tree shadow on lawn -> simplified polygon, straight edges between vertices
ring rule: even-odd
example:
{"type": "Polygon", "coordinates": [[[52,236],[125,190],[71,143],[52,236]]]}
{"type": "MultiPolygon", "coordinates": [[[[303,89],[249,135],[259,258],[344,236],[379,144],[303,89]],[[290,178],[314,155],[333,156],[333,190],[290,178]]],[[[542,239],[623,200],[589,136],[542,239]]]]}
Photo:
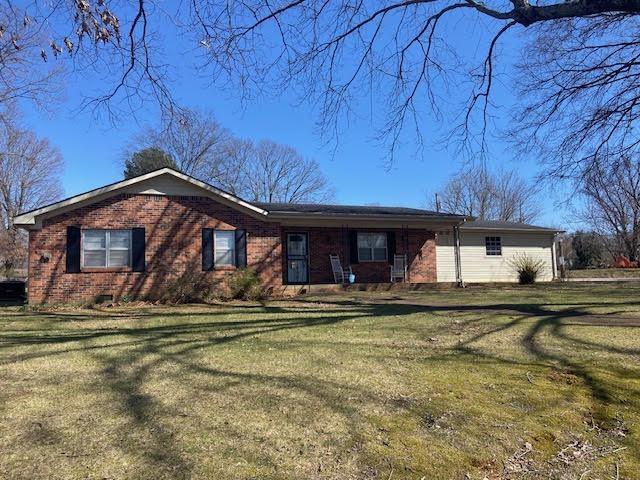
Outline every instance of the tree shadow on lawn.
{"type": "MultiPolygon", "coordinates": [[[[441,305],[410,303],[403,299],[390,298],[387,303],[379,304],[378,315],[409,315],[415,313],[429,313],[438,315],[456,312],[469,312],[485,315],[507,315],[515,317],[500,325],[487,328],[467,339],[454,348],[455,351],[504,363],[518,363],[515,359],[505,357],[477,346],[478,342],[495,334],[505,333],[510,330],[531,324],[524,335],[519,335],[520,343],[529,354],[533,356],[537,365],[561,369],[582,380],[587,387],[593,402],[594,410],[601,421],[606,423],[613,419],[608,407],[623,404],[628,400],[615,397],[605,381],[595,377],[586,364],[572,358],[570,347],[564,353],[545,348],[544,335],[563,341],[573,347],[580,346],[598,352],[628,356],[631,365],[637,365],[640,349],[630,348],[621,348],[592,341],[580,339],[566,332],[569,327],[612,327],[630,329],[632,335],[640,325],[640,316],[621,316],[620,313],[630,313],[625,310],[611,312],[606,314],[592,314],[589,309],[615,307],[619,302],[595,302],[571,303],[560,302],[554,309],[554,303],[547,301],[539,303],[503,303],[479,305],[441,305]]],[[[608,370],[624,377],[634,376],[640,381],[640,369],[632,370],[609,367],[608,370]]],[[[363,305],[361,301],[354,299],[335,302],[342,306],[353,305],[363,305]]],[[[624,300],[624,305],[628,307],[640,307],[640,302],[624,300]]],[[[462,322],[465,327],[478,320],[483,321],[485,318],[473,319],[462,322]]],[[[445,333],[451,329],[451,325],[445,325],[440,328],[440,333],[445,333]]]]}
{"type": "MultiPolygon", "coordinates": [[[[595,371],[598,367],[597,353],[618,354],[629,358],[630,365],[637,365],[640,349],[622,348],[581,339],[567,333],[567,328],[597,327],[631,328],[631,334],[635,333],[635,328],[640,327],[640,318],[629,318],[617,322],[614,317],[610,323],[600,314],[595,321],[592,314],[578,307],[572,307],[560,311],[540,306],[534,309],[528,308],[527,314],[512,320],[497,328],[480,333],[460,343],[456,348],[460,352],[487,359],[509,363],[515,363],[512,359],[502,357],[474,344],[496,333],[518,327],[528,327],[519,342],[534,359],[537,365],[551,367],[581,380],[586,387],[592,399],[593,416],[604,426],[611,423],[615,415],[612,411],[612,407],[623,407],[628,404],[628,399],[616,396],[614,386],[603,379],[596,376],[595,371]],[[568,348],[561,350],[554,348],[546,348],[544,337],[546,334],[552,340],[561,340],[568,348]],[[574,354],[576,347],[586,349],[594,357],[589,361],[576,359],[574,354]]],[[[616,374],[619,379],[635,378],[640,380],[640,369],[618,368],[608,364],[607,371],[616,374]]],[[[637,388],[632,392],[628,392],[630,397],[640,395],[637,388]]],[[[589,306],[608,306],[591,303],[589,306]]]]}
{"type": "MultiPolygon", "coordinates": [[[[312,308],[262,307],[248,308],[250,314],[294,314],[299,316],[289,319],[259,319],[184,323],[144,327],[127,327],[49,332],[45,329],[0,333],[0,353],[7,349],[38,347],[38,351],[13,354],[0,361],[5,364],[75,352],[84,352],[100,364],[101,377],[96,379],[95,388],[108,387],[112,402],[130,426],[120,432],[120,448],[134,455],[143,455],[149,472],[159,469],[157,473],[175,478],[188,478],[194,467],[191,459],[181,451],[175,432],[163,419],[180,413],[167,411],[161,399],[144,392],[144,385],[158,368],[186,372],[214,379],[203,386],[220,394],[240,384],[255,384],[258,393],[262,385],[273,387],[284,396],[294,397],[289,392],[297,392],[339,415],[348,425],[352,442],[356,442],[367,420],[362,417],[361,406],[344,400],[348,396],[379,404],[385,401],[375,394],[340,383],[294,372],[289,375],[266,375],[256,372],[244,372],[212,367],[199,360],[198,353],[230,343],[279,332],[334,325],[353,320],[407,316],[417,314],[447,315],[456,312],[468,312],[481,315],[516,315],[505,323],[487,328],[449,349],[448,354],[470,355],[497,362],[518,363],[515,359],[506,358],[477,345],[479,341],[511,329],[527,327],[526,332],[520,336],[520,343],[538,366],[559,367],[582,379],[592,398],[595,412],[602,421],[610,420],[609,406],[621,402],[604,381],[595,377],[583,363],[573,359],[569,350],[565,353],[545,348],[542,336],[549,335],[568,343],[612,353],[633,356],[640,354],[639,350],[619,348],[574,338],[565,331],[568,325],[574,326],[591,316],[584,308],[612,306],[595,302],[557,310],[546,304],[501,304],[473,306],[438,306],[401,302],[383,303],[344,300],[326,301],[337,308],[315,313],[312,308]],[[64,346],[68,344],[70,348],[41,348],[64,346]]],[[[173,318],[227,315],[230,311],[215,309],[209,311],[180,313],[158,312],[155,316],[152,309],[134,319],[150,317],[173,318]]],[[[64,312],[30,313],[24,316],[63,321],[67,316],[64,312]]],[[[277,460],[269,457],[265,448],[260,459],[272,468],[276,468],[277,460]]],[[[634,328],[640,325],[629,320],[622,328],[634,328]]],[[[444,335],[451,325],[439,326],[444,335]]],[[[606,319],[600,318],[598,325],[607,325],[606,319]]],[[[468,320],[460,328],[464,327],[474,320],[468,320]]]]}
{"type": "MultiPolygon", "coordinates": [[[[45,330],[30,330],[25,333],[0,334],[0,349],[14,349],[18,347],[38,348],[37,352],[20,353],[0,360],[4,364],[77,352],[84,352],[100,364],[101,377],[96,380],[96,388],[108,387],[114,398],[108,403],[120,406],[120,414],[129,419],[130,429],[122,429],[119,447],[133,455],[144,457],[150,472],[159,469],[170,478],[187,478],[193,467],[174,440],[176,432],[172,432],[168,425],[161,422],[162,400],[144,392],[144,384],[156,368],[178,365],[181,370],[229,380],[217,387],[221,391],[237,382],[276,385],[281,389],[297,390],[321,403],[325,407],[344,414],[345,419],[352,418],[357,410],[342,401],[345,394],[363,396],[361,392],[350,392],[346,386],[319,379],[297,375],[278,376],[244,373],[212,368],[197,361],[196,352],[261,335],[302,328],[332,325],[362,316],[362,312],[355,310],[346,311],[340,310],[329,316],[319,313],[315,316],[299,317],[285,320],[267,319],[189,323],[135,328],[101,329],[49,333],[45,330]],[[44,351],[40,347],[57,347],[66,345],[72,348],[55,348],[44,351]],[[139,432],[140,438],[128,435],[133,431],[139,432]],[[127,339],[119,342],[115,339],[127,339]]],[[[358,423],[354,422],[351,428],[357,431],[358,423]]],[[[30,317],[39,316],[31,312],[30,317]]]]}

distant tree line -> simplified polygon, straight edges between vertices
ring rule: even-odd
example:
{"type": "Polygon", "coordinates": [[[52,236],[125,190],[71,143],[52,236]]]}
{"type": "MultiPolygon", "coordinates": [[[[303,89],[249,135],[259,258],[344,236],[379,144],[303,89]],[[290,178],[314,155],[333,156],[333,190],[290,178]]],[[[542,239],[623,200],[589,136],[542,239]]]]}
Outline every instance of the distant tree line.
{"type": "Polygon", "coordinates": [[[293,203],[327,201],[332,197],[333,191],[327,179],[323,174],[317,161],[305,157],[292,147],[268,140],[254,141],[235,137],[217,122],[212,114],[193,110],[185,110],[178,121],[171,120],[155,128],[148,128],[136,135],[124,154],[124,177],[129,178],[163,167],[172,167],[250,201],[293,203]]]}

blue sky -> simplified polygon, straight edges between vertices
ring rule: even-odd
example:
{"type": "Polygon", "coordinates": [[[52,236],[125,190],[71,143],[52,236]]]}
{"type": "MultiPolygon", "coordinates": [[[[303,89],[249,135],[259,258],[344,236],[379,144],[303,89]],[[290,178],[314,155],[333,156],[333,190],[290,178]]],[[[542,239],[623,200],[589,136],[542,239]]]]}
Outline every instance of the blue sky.
{"type": "MultiPolygon", "coordinates": [[[[168,59],[180,70],[173,87],[180,104],[213,111],[220,123],[238,136],[257,140],[268,139],[292,146],[306,156],[315,158],[335,189],[336,203],[400,205],[419,207],[427,205],[426,194],[439,188],[449,177],[464,165],[454,149],[446,150],[428,141],[421,158],[416,158],[412,144],[400,149],[392,166],[385,165],[385,149],[375,138],[377,125],[369,118],[369,103],[365,94],[356,110],[356,117],[340,132],[337,152],[318,135],[316,127],[317,115],[312,106],[291,95],[255,100],[243,105],[237,95],[211,86],[207,80],[196,75],[184,61],[185,57],[177,51],[168,59]]],[[[121,179],[122,171],[120,153],[141,124],[152,123],[157,114],[153,105],[137,113],[135,119],[129,116],[114,124],[95,118],[91,112],[77,112],[80,98],[95,89],[98,79],[88,75],[83,78],[77,76],[69,78],[66,101],[50,113],[40,111],[30,106],[25,107],[27,121],[38,134],[48,138],[61,150],[65,160],[63,183],[66,195],[73,195],[121,179]]],[[[535,159],[514,163],[509,155],[508,146],[493,138],[488,162],[493,168],[501,165],[517,169],[523,176],[532,176],[536,171],[535,159]]],[[[563,211],[555,206],[551,196],[543,195],[543,214],[537,223],[560,226],[564,225],[565,217],[563,211]]],[[[450,26],[448,33],[459,37],[468,53],[473,56],[483,38],[482,34],[475,38],[459,26],[450,26]]],[[[498,82],[494,102],[503,108],[497,115],[506,115],[512,100],[509,84],[498,82]]],[[[432,139],[441,134],[443,126],[427,116],[423,126],[425,136],[432,139]]],[[[517,51],[501,51],[502,57],[507,64],[517,51]]],[[[514,44],[522,45],[521,40],[514,44]]]]}

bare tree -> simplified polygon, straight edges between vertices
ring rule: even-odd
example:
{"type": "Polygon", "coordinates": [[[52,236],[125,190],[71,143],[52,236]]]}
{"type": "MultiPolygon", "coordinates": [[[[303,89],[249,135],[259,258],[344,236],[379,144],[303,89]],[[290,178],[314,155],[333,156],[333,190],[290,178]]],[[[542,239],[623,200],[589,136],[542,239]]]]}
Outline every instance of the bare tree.
{"type": "Polygon", "coordinates": [[[48,63],[43,61],[41,55],[42,44],[46,43],[46,35],[40,26],[32,22],[28,16],[20,16],[15,6],[5,3],[0,6],[0,116],[10,118],[15,112],[15,103],[19,100],[30,100],[40,108],[48,108],[56,103],[63,89],[62,82],[65,65],[61,62],[48,63]]]}
{"type": "Polygon", "coordinates": [[[211,183],[222,183],[228,174],[227,169],[226,155],[229,149],[229,143],[232,138],[228,130],[221,126],[211,112],[183,108],[175,117],[166,117],[160,126],[145,129],[137,135],[123,153],[123,158],[130,158],[133,152],[137,151],[141,148],[158,148],[167,153],[173,160],[180,171],[196,177],[211,183]]]}
{"type": "Polygon", "coordinates": [[[497,70],[503,45],[521,45],[522,56],[513,73],[521,92],[511,135],[528,154],[533,146],[553,155],[540,156],[557,176],[582,174],[591,156],[612,141],[622,150],[632,147],[638,139],[630,127],[634,124],[639,90],[636,86],[640,0],[531,1],[527,0],[460,1],[432,0],[370,2],[295,0],[273,4],[262,0],[239,2],[211,0],[192,3],[196,27],[200,28],[208,48],[210,64],[218,73],[260,89],[266,84],[285,88],[295,84],[308,97],[319,101],[324,127],[333,127],[348,114],[360,92],[368,92],[377,108],[387,107],[387,116],[380,133],[390,140],[392,151],[408,125],[415,127],[419,141],[422,137],[421,113],[429,106],[442,122],[456,125],[464,145],[474,152],[485,153],[497,70]],[[489,35],[480,35],[472,42],[480,44],[480,56],[465,54],[465,42],[447,34],[454,22],[471,24],[483,17],[488,20],[489,35]],[[442,105],[458,103],[453,118],[443,118],[442,105]]]}
{"type": "MultiPolygon", "coordinates": [[[[132,4],[83,0],[71,2],[33,3],[27,8],[10,8],[11,17],[1,29],[6,39],[19,39],[18,27],[23,24],[39,25],[49,42],[41,47],[40,56],[54,62],[70,56],[74,64],[101,73],[103,94],[93,99],[100,105],[113,105],[122,100],[153,99],[170,112],[176,111],[168,81],[170,68],[164,55],[163,37],[171,49],[182,37],[192,42],[186,50],[200,49],[215,80],[227,85],[230,78],[245,91],[262,91],[272,85],[279,90],[297,88],[303,97],[319,102],[322,125],[340,132],[339,125],[364,91],[371,95],[376,109],[386,108],[387,115],[379,133],[389,140],[392,152],[403,133],[412,123],[420,139],[424,130],[418,118],[426,107],[443,116],[442,105],[454,102],[456,118],[435,117],[443,123],[459,124],[465,145],[484,152],[498,66],[510,66],[508,56],[499,56],[503,45],[519,46],[523,57],[511,76],[519,73],[522,98],[512,133],[521,145],[551,152],[552,156],[539,156],[552,163],[552,171],[560,176],[584,173],[583,167],[606,147],[623,152],[637,144],[635,126],[638,94],[638,25],[640,0],[488,0],[413,0],[355,1],[297,0],[263,1],[191,0],[172,9],[153,0],[140,0],[132,4]],[[469,58],[466,38],[461,40],[446,29],[456,24],[474,25],[484,18],[489,34],[479,33],[472,43],[480,45],[479,54],[469,58]]],[[[200,55],[182,55],[181,59],[199,66],[200,55]]]]}
{"type": "Polygon", "coordinates": [[[39,138],[32,132],[21,128],[14,123],[3,122],[0,126],[0,221],[0,260],[5,271],[10,271],[26,259],[26,239],[23,232],[13,226],[13,217],[20,213],[56,200],[63,194],[60,180],[63,162],[60,152],[50,144],[47,139],[39,138]]]}
{"type": "Polygon", "coordinates": [[[540,205],[536,193],[535,188],[512,171],[501,170],[493,174],[488,172],[484,169],[479,167],[471,170],[462,172],[450,179],[438,195],[438,202],[437,209],[441,208],[446,211],[472,216],[482,220],[496,220],[528,223],[534,221],[540,215],[540,205]]]}
{"type": "Polygon", "coordinates": [[[249,185],[251,180],[249,173],[253,169],[252,166],[255,162],[255,146],[253,142],[249,140],[230,137],[222,148],[222,154],[219,162],[221,166],[218,170],[217,183],[224,189],[238,196],[244,196],[249,195],[250,189],[249,185]]]}
{"type": "Polygon", "coordinates": [[[181,171],[207,182],[218,186],[234,194],[253,201],[296,203],[326,200],[332,196],[332,191],[317,162],[303,157],[294,148],[265,140],[255,143],[249,140],[234,137],[229,131],[218,123],[211,112],[183,109],[183,115],[156,128],[148,128],[138,134],[123,153],[123,159],[131,158],[131,152],[146,148],[158,148],[167,153],[181,171]]]}
{"type": "Polygon", "coordinates": [[[608,159],[598,162],[594,162],[583,183],[582,192],[585,199],[584,218],[596,233],[600,235],[612,255],[624,255],[632,261],[637,261],[639,257],[640,239],[640,161],[637,156],[624,156],[616,160],[608,159]]]}
{"type": "Polygon", "coordinates": [[[246,198],[253,201],[284,203],[322,202],[331,198],[332,192],[316,161],[304,158],[294,148],[264,140],[253,146],[252,159],[248,162],[245,175],[246,181],[242,194],[246,198]]]}

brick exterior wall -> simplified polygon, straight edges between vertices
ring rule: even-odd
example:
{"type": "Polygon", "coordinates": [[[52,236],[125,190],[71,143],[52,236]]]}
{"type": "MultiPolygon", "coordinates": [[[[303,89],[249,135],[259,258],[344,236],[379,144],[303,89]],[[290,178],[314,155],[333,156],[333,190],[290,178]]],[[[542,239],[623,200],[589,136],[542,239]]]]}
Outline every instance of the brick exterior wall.
{"type": "MultiPolygon", "coordinates": [[[[102,295],[109,295],[116,299],[126,296],[141,298],[159,298],[168,283],[186,273],[194,271],[201,272],[202,249],[201,228],[228,229],[243,229],[247,231],[247,264],[257,270],[266,285],[276,289],[286,283],[286,232],[305,232],[309,234],[310,283],[334,283],[329,260],[329,254],[338,254],[345,266],[350,264],[348,228],[283,228],[277,223],[265,222],[205,197],[186,197],[151,195],[118,195],[99,202],[64,213],[44,221],[41,229],[29,231],[29,302],[33,304],[87,301],[102,295]],[[94,228],[125,229],[145,226],[146,248],[146,272],[134,272],[129,269],[72,273],[66,273],[66,238],[67,226],[79,226],[84,229],[94,228]]],[[[409,280],[413,283],[436,282],[435,234],[426,230],[400,230],[396,231],[396,253],[407,254],[409,262],[409,280]]],[[[389,264],[385,262],[365,262],[352,265],[359,283],[389,282],[389,264]]],[[[203,273],[218,284],[233,268],[226,267],[203,273]]]]}
{"type": "MultiPolygon", "coordinates": [[[[265,283],[270,286],[282,286],[280,226],[274,223],[266,223],[205,197],[174,197],[154,195],[119,195],[97,203],[68,212],[44,221],[42,230],[29,231],[29,302],[37,304],[82,301],[90,300],[99,295],[111,295],[116,299],[126,295],[141,298],[157,298],[162,294],[163,288],[170,281],[189,271],[201,272],[202,228],[227,229],[245,229],[247,233],[247,265],[257,269],[265,283]],[[83,228],[124,228],[145,227],[146,247],[146,272],[118,271],[96,271],[66,274],[66,228],[77,224],[83,228]],[[46,264],[40,260],[43,255],[51,258],[46,264]]],[[[231,269],[227,268],[204,273],[214,282],[219,282],[231,269]]]]}
{"type": "MultiPolygon", "coordinates": [[[[333,283],[334,279],[329,260],[329,255],[338,255],[344,268],[351,265],[358,283],[377,283],[390,281],[390,267],[388,262],[368,262],[354,263],[350,257],[349,234],[349,227],[333,228],[324,227],[302,228],[287,227],[283,229],[282,245],[284,255],[282,269],[286,274],[286,239],[287,233],[307,233],[309,241],[309,279],[311,284],[333,283]]],[[[389,231],[395,231],[395,250],[397,254],[406,254],[409,266],[408,271],[409,281],[413,283],[428,283],[437,282],[435,233],[427,230],[375,229],[363,229],[360,231],[385,233],[389,231]]]]}

